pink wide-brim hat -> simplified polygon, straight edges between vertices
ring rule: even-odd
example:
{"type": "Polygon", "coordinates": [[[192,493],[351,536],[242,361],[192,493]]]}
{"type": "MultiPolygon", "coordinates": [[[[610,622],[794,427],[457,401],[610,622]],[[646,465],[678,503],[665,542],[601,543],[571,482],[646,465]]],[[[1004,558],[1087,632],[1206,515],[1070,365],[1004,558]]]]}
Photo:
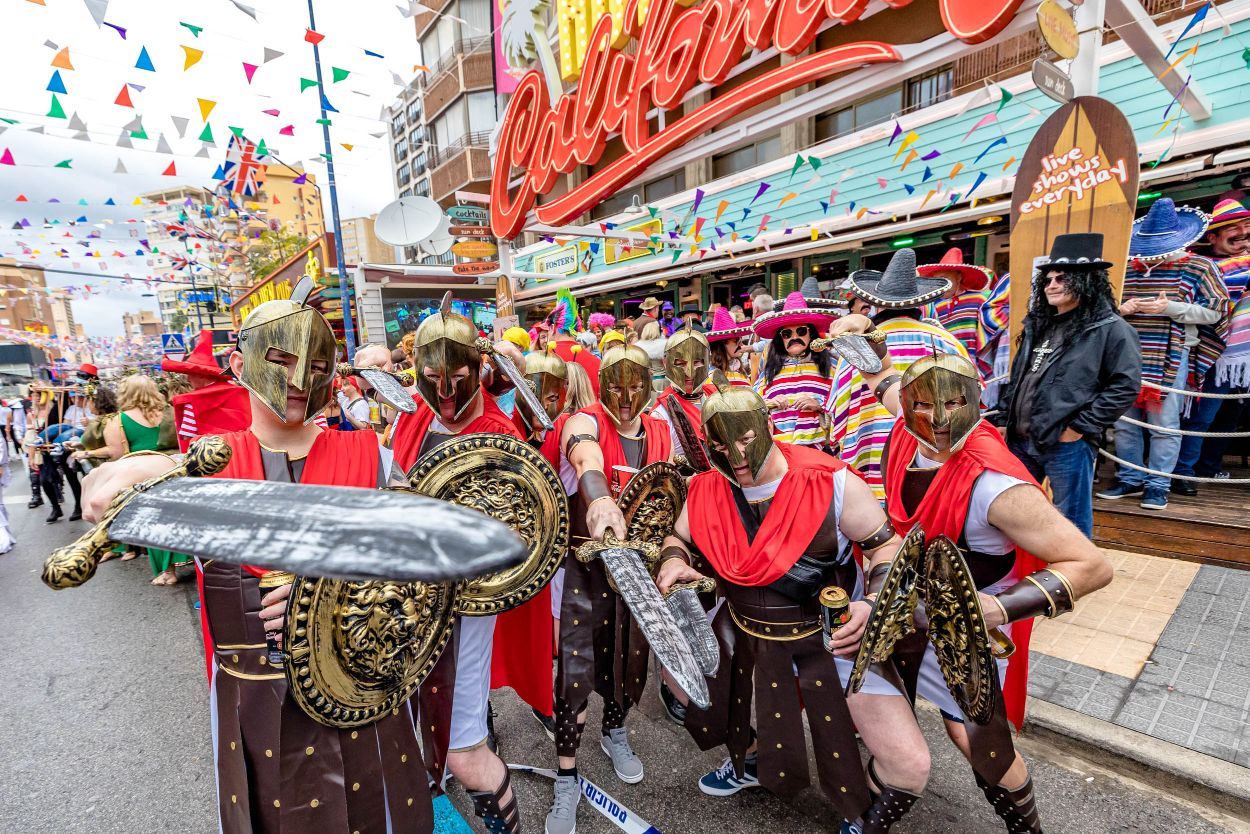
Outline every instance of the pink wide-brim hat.
{"type": "Polygon", "coordinates": [[[750,323],[739,323],[735,321],[731,313],[724,307],[719,307],[715,312],[712,327],[705,335],[709,342],[725,341],[734,338],[739,338],[752,332],[752,327],[750,323]]]}
{"type": "Polygon", "coordinates": [[[782,327],[794,327],[805,324],[814,326],[818,335],[824,334],[837,317],[828,311],[810,307],[802,294],[796,291],[788,295],[781,310],[774,311],[762,316],[754,322],[753,327],[755,334],[762,338],[772,338],[782,327]]]}

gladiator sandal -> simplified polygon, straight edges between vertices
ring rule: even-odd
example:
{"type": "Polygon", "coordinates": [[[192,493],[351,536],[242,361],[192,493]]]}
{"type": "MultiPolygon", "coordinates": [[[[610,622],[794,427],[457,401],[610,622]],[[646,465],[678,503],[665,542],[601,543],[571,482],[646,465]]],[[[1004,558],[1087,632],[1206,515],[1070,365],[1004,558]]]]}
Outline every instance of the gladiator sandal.
{"type": "Polygon", "coordinates": [[[1031,775],[1021,787],[1015,790],[1009,790],[1001,786],[992,785],[977,773],[976,781],[999,817],[1005,821],[1009,834],[1043,834],[1035,798],[1031,775]]]}
{"type": "Polygon", "coordinates": [[[885,785],[876,775],[873,761],[869,759],[867,773],[870,793],[874,796],[874,801],[864,816],[861,828],[862,834],[888,834],[892,826],[908,813],[919,799],[919,795],[885,785]]]}
{"type": "Polygon", "coordinates": [[[510,783],[510,772],[506,771],[502,783],[493,791],[467,791],[473,802],[475,814],[482,819],[485,829],[491,834],[517,834],[520,829],[520,816],[515,791],[505,804],[501,805],[502,798],[509,793],[510,783]]]}

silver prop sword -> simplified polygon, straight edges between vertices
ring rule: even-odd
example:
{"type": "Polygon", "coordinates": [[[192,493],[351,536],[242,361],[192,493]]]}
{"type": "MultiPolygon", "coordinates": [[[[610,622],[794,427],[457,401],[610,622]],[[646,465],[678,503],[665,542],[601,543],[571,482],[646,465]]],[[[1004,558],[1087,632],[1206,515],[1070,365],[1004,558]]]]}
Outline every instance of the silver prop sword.
{"type": "Polygon", "coordinates": [[[507,355],[497,352],[489,340],[482,338],[478,340],[479,351],[490,356],[490,362],[508,378],[516,389],[516,402],[527,412],[531,422],[536,421],[546,431],[554,430],[554,424],[528,381],[507,355]]]}
{"type": "Polygon", "coordinates": [[[54,589],[78,586],[91,577],[102,554],[116,542],[172,550],[205,558],[290,572],[297,575],[361,581],[373,580],[439,582],[470,578],[520,565],[527,553],[527,546],[509,527],[476,511],[408,492],[182,476],[215,474],[226,464],[205,466],[196,453],[209,443],[225,444],[215,437],[198,440],[181,467],[119,494],[98,525],[74,543],[53,552],[44,564],[43,581],[54,589]]]}
{"type": "Polygon", "coordinates": [[[345,376],[358,375],[372,386],[378,398],[391,407],[403,413],[416,413],[416,404],[414,398],[406,389],[397,375],[378,368],[357,368],[348,364],[339,364],[338,369],[339,374],[345,376]]]}
{"type": "Polygon", "coordinates": [[[600,559],[660,663],[670,674],[675,682],[701,710],[710,707],[710,695],[704,675],[687,638],[678,625],[669,607],[661,597],[643,561],[643,555],[648,545],[619,541],[609,530],[602,541],[588,541],[576,550],[577,559],[585,563],[600,559]]]}
{"type": "Polygon", "coordinates": [[[882,360],[876,355],[867,339],[860,334],[845,334],[834,339],[820,338],[813,340],[808,347],[814,352],[821,352],[827,350],[847,361],[852,367],[869,374],[879,373],[883,367],[882,360]]]}
{"type": "Polygon", "coordinates": [[[715,580],[706,577],[695,582],[674,584],[664,596],[664,600],[678,627],[687,640],[699,667],[705,676],[715,676],[718,672],[720,657],[719,644],[710,626],[705,612],[698,598],[699,592],[710,592],[715,590],[715,580]]]}

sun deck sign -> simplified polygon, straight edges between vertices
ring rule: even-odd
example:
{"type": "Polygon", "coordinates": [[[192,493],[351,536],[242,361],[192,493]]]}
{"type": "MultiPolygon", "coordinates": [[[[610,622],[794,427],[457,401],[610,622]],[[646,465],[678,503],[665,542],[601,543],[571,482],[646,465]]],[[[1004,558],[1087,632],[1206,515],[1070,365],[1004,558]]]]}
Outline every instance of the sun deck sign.
{"type": "MultiPolygon", "coordinates": [[[[544,74],[532,70],[521,79],[501,123],[491,191],[491,225],[496,237],[515,238],[532,209],[543,224],[563,224],[592,208],[664,156],[725,121],[783,93],[851,69],[903,60],[897,47],[874,41],[850,42],[802,56],[826,23],[852,24],[862,16],[870,0],[664,0],[559,0],[557,14],[561,43],[560,75],[579,84],[576,90],[552,101],[544,74]],[[655,109],[670,111],[678,108],[695,84],[720,85],[749,52],[774,48],[797,58],[733,88],[653,134],[647,115],[655,109]],[[620,134],[627,152],[559,197],[537,206],[537,196],[551,192],[559,175],[598,161],[610,137],[620,134]],[[508,187],[519,171],[520,185],[508,187]],[[633,40],[634,54],[625,52],[633,40]]],[[[938,0],[943,23],[950,35],[971,45],[998,35],[1011,20],[1023,0],[938,0]]],[[[913,0],[886,0],[894,8],[910,6],[913,0]]]]}

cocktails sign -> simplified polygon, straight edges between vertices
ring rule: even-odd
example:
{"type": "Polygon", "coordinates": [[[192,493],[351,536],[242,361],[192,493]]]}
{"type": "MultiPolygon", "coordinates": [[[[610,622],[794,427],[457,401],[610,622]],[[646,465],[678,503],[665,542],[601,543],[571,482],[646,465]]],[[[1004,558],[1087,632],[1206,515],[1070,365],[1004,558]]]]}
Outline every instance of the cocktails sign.
{"type": "MultiPolygon", "coordinates": [[[[896,46],[872,41],[845,43],[794,59],[724,93],[652,134],[647,114],[656,108],[667,111],[681,107],[685,95],[697,84],[720,85],[749,50],[777,49],[795,57],[806,51],[824,23],[852,24],[862,16],[870,0],[707,0],[692,6],[689,0],[564,0],[558,11],[562,59],[561,75],[579,79],[578,89],[552,102],[542,73],[533,70],[520,81],[501,123],[491,189],[490,222],[496,237],[516,238],[532,209],[541,223],[561,225],[593,208],[662,157],[727,120],[788,91],[850,69],[903,60],[896,46]],[[627,152],[562,195],[537,207],[537,196],[551,192],[559,175],[598,161],[610,136],[620,134],[627,152]],[[519,169],[520,185],[508,187],[519,169]],[[624,51],[634,39],[635,55],[624,51]]],[[[1023,0],[938,0],[944,26],[953,37],[972,45],[998,34],[1011,20],[1023,0]]],[[[913,0],[889,0],[890,7],[903,8],[913,0]]]]}

